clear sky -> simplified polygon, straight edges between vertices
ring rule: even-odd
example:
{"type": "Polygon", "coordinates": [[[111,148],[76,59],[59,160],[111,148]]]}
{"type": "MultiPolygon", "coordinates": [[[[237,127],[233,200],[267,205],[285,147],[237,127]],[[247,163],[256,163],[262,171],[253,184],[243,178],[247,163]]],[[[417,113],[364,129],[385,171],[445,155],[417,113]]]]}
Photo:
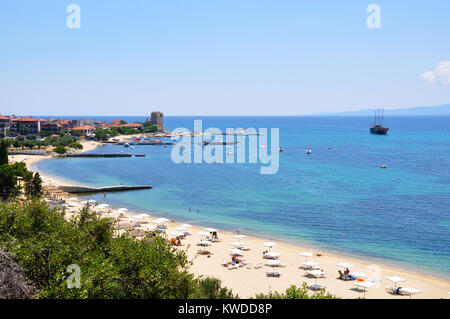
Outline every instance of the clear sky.
{"type": "Polygon", "coordinates": [[[450,103],[450,1],[378,0],[315,1],[285,0],[127,0],[35,0],[0,0],[0,114],[57,115],[145,115],[157,109],[168,115],[294,115],[362,109],[382,106],[386,109],[450,103]],[[66,24],[68,4],[77,3],[81,10],[81,29],[69,29],[66,24]],[[381,11],[381,29],[369,29],[366,24],[368,4],[379,4],[381,11]]]}

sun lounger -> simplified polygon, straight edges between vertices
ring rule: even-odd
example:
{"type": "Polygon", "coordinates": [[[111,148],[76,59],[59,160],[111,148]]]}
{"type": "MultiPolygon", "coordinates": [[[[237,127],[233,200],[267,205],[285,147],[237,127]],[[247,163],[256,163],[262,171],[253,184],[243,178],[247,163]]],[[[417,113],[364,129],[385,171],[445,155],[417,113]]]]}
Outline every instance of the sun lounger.
{"type": "Polygon", "coordinates": [[[278,272],[267,271],[266,274],[267,277],[280,277],[281,274],[278,272]]]}
{"type": "Polygon", "coordinates": [[[246,246],[243,246],[238,249],[245,251],[251,250],[250,249],[250,247],[246,246]]]}
{"type": "Polygon", "coordinates": [[[308,287],[312,290],[320,290],[325,288],[326,287],[322,285],[315,283],[317,284],[312,284],[308,287]]]}
{"type": "Polygon", "coordinates": [[[264,266],[261,264],[257,264],[253,267],[256,269],[262,268],[264,266]]]}
{"type": "Polygon", "coordinates": [[[422,292],[421,290],[410,287],[402,288],[404,287],[400,287],[394,288],[396,287],[387,286],[386,289],[389,292],[400,295],[407,295],[411,296],[414,294],[416,294],[422,292]]]}
{"type": "Polygon", "coordinates": [[[311,277],[318,278],[324,278],[326,277],[326,273],[322,271],[318,270],[309,270],[311,271],[306,271],[306,275],[311,277]]]}

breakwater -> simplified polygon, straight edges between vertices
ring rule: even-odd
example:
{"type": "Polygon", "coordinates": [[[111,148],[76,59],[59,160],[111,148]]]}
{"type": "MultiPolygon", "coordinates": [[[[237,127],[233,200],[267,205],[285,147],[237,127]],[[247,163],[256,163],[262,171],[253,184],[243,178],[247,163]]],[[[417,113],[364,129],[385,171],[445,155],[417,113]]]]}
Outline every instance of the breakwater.
{"type": "Polygon", "coordinates": [[[142,185],[132,186],[119,185],[115,186],[99,187],[77,186],[59,186],[58,188],[63,191],[69,193],[90,193],[111,192],[126,191],[135,190],[150,189],[153,187],[150,185],[142,185]]]}

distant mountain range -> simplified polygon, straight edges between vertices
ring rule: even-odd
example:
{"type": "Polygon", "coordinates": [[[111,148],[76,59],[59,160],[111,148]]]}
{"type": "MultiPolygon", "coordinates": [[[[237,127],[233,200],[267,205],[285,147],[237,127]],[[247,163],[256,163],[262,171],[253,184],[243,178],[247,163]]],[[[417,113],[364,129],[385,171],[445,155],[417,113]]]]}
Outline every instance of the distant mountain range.
{"type": "MultiPolygon", "coordinates": [[[[444,104],[446,105],[430,106],[426,106],[416,107],[404,109],[385,109],[384,112],[385,116],[450,116],[450,104],[444,104]]],[[[376,109],[366,109],[364,110],[353,111],[349,111],[334,113],[318,113],[313,115],[320,116],[373,116],[376,109]]]]}

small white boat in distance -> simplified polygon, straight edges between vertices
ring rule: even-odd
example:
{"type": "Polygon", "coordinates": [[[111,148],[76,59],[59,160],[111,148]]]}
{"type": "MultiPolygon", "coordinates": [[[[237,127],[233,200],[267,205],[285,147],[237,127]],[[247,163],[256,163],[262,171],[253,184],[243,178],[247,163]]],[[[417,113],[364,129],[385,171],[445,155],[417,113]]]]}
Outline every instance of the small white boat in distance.
{"type": "Polygon", "coordinates": [[[306,152],[306,154],[311,154],[312,152],[312,150],[311,149],[307,149],[306,152]]]}

